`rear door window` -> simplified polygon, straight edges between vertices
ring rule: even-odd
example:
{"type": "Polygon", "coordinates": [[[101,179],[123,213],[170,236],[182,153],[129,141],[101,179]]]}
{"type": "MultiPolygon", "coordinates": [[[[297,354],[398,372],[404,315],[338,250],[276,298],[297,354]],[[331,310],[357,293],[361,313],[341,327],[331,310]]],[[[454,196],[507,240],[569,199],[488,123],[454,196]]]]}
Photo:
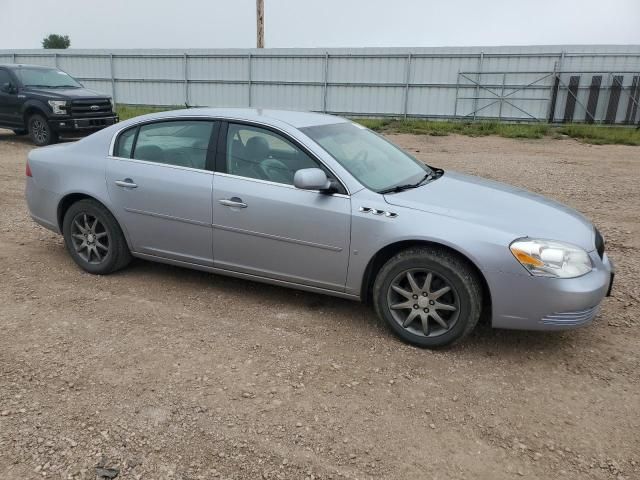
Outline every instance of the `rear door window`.
{"type": "Polygon", "coordinates": [[[215,121],[177,120],[175,121],[164,121],[147,124],[123,132],[118,138],[115,148],[115,155],[119,157],[130,158],[163,164],[200,169],[206,169],[210,142],[215,121]]]}

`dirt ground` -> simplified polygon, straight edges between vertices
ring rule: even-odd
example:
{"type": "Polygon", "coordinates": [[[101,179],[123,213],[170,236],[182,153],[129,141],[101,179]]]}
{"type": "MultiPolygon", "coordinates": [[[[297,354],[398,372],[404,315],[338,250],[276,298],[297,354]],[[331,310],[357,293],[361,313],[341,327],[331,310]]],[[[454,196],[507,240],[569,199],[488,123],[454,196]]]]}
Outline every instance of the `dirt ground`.
{"type": "Polygon", "coordinates": [[[96,466],[117,469],[118,479],[372,479],[640,479],[640,172],[640,147],[588,146],[569,139],[524,141],[496,138],[392,136],[393,140],[430,164],[508,182],[560,200],[586,213],[602,231],[617,269],[615,289],[592,326],[566,333],[535,333],[493,330],[482,324],[466,341],[447,351],[425,351],[400,343],[376,318],[372,310],[358,303],[140,261],[114,276],[98,277],[81,272],[65,252],[61,238],[31,222],[23,198],[25,157],[31,146],[5,130],[0,135],[0,479],[96,478],[96,466]]]}

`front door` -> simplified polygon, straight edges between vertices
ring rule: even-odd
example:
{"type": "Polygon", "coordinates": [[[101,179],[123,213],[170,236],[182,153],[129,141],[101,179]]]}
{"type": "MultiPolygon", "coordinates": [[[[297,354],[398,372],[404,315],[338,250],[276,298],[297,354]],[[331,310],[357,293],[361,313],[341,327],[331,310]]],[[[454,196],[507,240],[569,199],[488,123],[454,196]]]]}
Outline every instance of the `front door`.
{"type": "Polygon", "coordinates": [[[113,158],[108,159],[107,178],[109,193],[119,219],[126,230],[134,252],[206,266],[213,266],[212,245],[212,172],[208,164],[210,140],[217,135],[217,122],[194,120],[173,120],[146,124],[123,132],[116,142],[113,158]]]}
{"type": "Polygon", "coordinates": [[[22,126],[22,121],[20,113],[20,105],[21,103],[17,93],[17,85],[8,70],[0,68],[0,124],[7,126],[14,126],[18,127],[22,126]],[[13,90],[8,90],[9,85],[13,86],[13,90]]]}
{"type": "Polygon", "coordinates": [[[221,172],[214,175],[213,189],[214,265],[219,268],[334,290],[343,291],[345,286],[349,254],[350,224],[350,198],[343,194],[328,194],[297,189],[293,185],[293,176],[296,170],[321,166],[298,146],[278,133],[249,125],[229,124],[223,147],[219,150],[217,163],[221,172]]]}

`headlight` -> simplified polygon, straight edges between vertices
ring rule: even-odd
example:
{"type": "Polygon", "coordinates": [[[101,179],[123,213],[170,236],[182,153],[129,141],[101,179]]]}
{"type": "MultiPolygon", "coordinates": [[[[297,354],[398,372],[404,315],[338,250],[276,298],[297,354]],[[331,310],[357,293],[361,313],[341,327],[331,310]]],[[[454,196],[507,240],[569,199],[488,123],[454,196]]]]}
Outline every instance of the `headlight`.
{"type": "Polygon", "coordinates": [[[592,271],[592,264],[587,252],[581,248],[561,242],[535,239],[524,239],[514,241],[509,247],[514,256],[532,275],[539,276],[562,278],[575,278],[592,271]]]}
{"type": "Polygon", "coordinates": [[[54,114],[66,114],[66,107],[67,103],[66,101],[50,100],[49,99],[48,103],[52,108],[54,114]]]}

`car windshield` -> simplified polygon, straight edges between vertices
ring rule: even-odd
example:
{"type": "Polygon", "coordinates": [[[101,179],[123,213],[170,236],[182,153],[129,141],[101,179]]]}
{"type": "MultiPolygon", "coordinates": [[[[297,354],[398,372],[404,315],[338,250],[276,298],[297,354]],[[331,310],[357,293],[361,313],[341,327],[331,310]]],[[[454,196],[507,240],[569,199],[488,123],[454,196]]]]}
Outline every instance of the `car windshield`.
{"type": "Polygon", "coordinates": [[[417,160],[377,134],[366,128],[351,122],[340,123],[302,128],[301,130],[320,145],[362,184],[366,187],[377,192],[385,191],[401,185],[418,183],[431,171],[428,166],[417,160]]]}
{"type": "Polygon", "coordinates": [[[21,81],[25,87],[69,88],[80,88],[81,86],[78,82],[65,72],[51,68],[37,68],[21,67],[18,70],[21,81]]]}

